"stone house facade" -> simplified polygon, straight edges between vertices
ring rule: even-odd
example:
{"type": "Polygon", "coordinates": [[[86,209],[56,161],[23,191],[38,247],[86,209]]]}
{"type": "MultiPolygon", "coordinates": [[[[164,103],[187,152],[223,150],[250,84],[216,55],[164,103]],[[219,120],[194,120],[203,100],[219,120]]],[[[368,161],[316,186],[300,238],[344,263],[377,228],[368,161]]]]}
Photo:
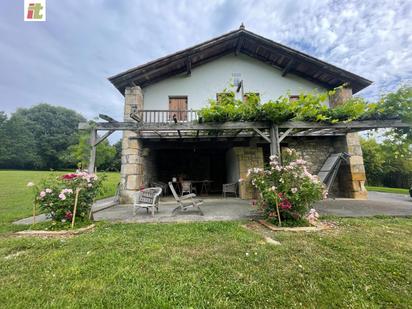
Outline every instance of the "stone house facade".
{"type": "MultiPolygon", "coordinates": [[[[124,121],[135,121],[131,115],[137,111],[146,111],[145,118],[138,121],[163,122],[171,122],[172,113],[176,122],[189,123],[193,112],[208,104],[209,99],[215,99],[231,82],[237,87],[236,95],[240,98],[248,93],[257,93],[263,102],[284,95],[297,95],[302,92],[326,91],[342,85],[327,103],[331,106],[339,105],[358,91],[368,86],[371,82],[359,76],[336,67],[302,53],[259,36],[245,29],[241,28],[206,42],[108,78],[125,97],[124,112],[124,121]]],[[[200,136],[185,135],[179,131],[174,136],[167,132],[154,131],[151,138],[132,131],[123,132],[121,179],[122,185],[121,202],[129,204],[135,191],[156,181],[168,182],[175,178],[195,180],[207,179],[211,181],[213,190],[217,192],[223,183],[237,182],[239,178],[246,177],[247,170],[252,167],[263,167],[270,154],[267,142],[258,135],[243,132],[230,138],[208,133],[200,136]]],[[[334,136],[287,136],[279,146],[294,148],[310,165],[311,172],[316,174],[330,154],[340,152],[348,152],[351,156],[348,162],[341,167],[333,189],[335,195],[360,199],[366,198],[364,165],[359,139],[356,133],[334,136]]],[[[240,184],[239,191],[240,198],[251,198],[254,192],[244,184],[240,184]]]]}

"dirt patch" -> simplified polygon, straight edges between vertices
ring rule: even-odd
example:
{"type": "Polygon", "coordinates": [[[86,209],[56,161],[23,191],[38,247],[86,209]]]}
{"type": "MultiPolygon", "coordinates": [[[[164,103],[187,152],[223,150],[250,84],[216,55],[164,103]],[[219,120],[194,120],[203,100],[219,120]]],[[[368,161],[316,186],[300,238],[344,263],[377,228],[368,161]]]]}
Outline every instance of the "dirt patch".
{"type": "Polygon", "coordinates": [[[318,222],[316,226],[302,227],[282,227],[276,226],[264,220],[258,220],[257,222],[261,225],[267,228],[272,231],[277,232],[314,232],[328,230],[336,227],[335,223],[329,222],[318,222]]]}
{"type": "Polygon", "coordinates": [[[241,226],[245,228],[258,234],[263,237],[263,240],[259,243],[264,244],[277,245],[281,245],[281,243],[270,236],[271,232],[267,229],[265,228],[257,222],[253,221],[251,222],[241,226]]]}
{"type": "Polygon", "coordinates": [[[96,224],[92,224],[92,225],[82,228],[71,230],[52,231],[42,230],[28,230],[16,232],[12,234],[13,236],[22,237],[38,237],[42,238],[65,237],[71,237],[87,232],[94,230],[96,224]]]}

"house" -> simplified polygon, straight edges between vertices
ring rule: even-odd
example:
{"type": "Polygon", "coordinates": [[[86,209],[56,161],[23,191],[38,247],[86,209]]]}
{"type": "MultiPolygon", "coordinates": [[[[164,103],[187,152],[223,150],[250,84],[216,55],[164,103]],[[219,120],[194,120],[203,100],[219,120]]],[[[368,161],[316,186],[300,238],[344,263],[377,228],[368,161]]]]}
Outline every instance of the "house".
{"type": "MultiPolygon", "coordinates": [[[[169,182],[174,178],[197,180],[208,180],[212,191],[221,189],[223,183],[235,182],[246,175],[248,168],[263,166],[272,152],[265,133],[256,127],[252,130],[236,129],[223,133],[212,124],[195,129],[189,125],[197,118],[197,110],[208,104],[209,99],[216,97],[233,82],[239,99],[251,92],[257,94],[263,102],[284,95],[297,95],[303,91],[327,91],[343,85],[327,103],[331,106],[337,105],[371,84],[369,80],[298,51],[267,39],[247,30],[242,25],[239,29],[197,45],[139,66],[113,76],[108,79],[125,97],[124,122],[138,121],[146,124],[149,129],[144,132],[127,131],[123,132],[121,179],[122,183],[121,202],[130,202],[133,192],[155,181],[169,182]]],[[[328,134],[316,134],[316,130],[307,130],[304,134],[284,135],[279,147],[290,147],[296,149],[306,161],[310,163],[311,172],[317,174],[330,154],[347,151],[351,156],[348,162],[341,167],[333,189],[337,195],[362,199],[368,197],[364,186],[365,176],[362,153],[357,133],[335,132],[328,134]]],[[[239,187],[240,198],[251,198],[252,191],[244,184],[239,187]]]]}

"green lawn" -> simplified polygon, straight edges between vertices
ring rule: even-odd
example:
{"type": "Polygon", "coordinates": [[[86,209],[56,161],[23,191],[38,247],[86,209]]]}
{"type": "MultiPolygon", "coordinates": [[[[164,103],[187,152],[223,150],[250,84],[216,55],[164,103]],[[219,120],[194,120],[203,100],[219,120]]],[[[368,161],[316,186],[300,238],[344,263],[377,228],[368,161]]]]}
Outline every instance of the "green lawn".
{"type": "MultiPolygon", "coordinates": [[[[367,218],[361,219],[335,219],[338,225],[335,230],[313,233],[271,233],[271,237],[281,242],[281,246],[273,246],[265,243],[262,236],[242,227],[243,222],[215,222],[176,224],[122,224],[98,223],[95,231],[71,238],[50,239],[28,238],[18,238],[9,233],[0,233],[0,308],[122,308],[126,307],[143,308],[281,308],[301,307],[306,308],[376,307],[412,308],[412,220],[407,218],[367,218]]],[[[0,171],[0,215],[5,231],[10,231],[10,221],[30,215],[31,209],[31,191],[25,186],[28,181],[38,181],[46,172],[0,171]]],[[[118,180],[118,174],[110,174],[108,183],[115,185],[118,180]]]]}
{"type": "Polygon", "coordinates": [[[409,189],[399,188],[382,187],[374,186],[366,186],[366,189],[369,191],[385,192],[390,193],[407,194],[409,195],[409,189]]]}
{"type": "MultiPolygon", "coordinates": [[[[11,229],[21,229],[22,227],[11,226],[10,223],[15,220],[26,217],[31,215],[33,195],[32,189],[26,186],[29,181],[36,183],[51,173],[48,171],[26,171],[4,170],[0,170],[0,232],[11,229]]],[[[111,196],[115,194],[116,188],[119,181],[119,173],[106,173],[107,177],[105,184],[105,192],[102,197],[111,196]]],[[[53,172],[57,174],[64,174],[64,172],[53,172]]]]}
{"type": "Polygon", "coordinates": [[[294,307],[315,308],[368,307],[411,308],[412,301],[412,219],[376,219],[341,219],[337,230],[319,233],[277,233],[272,236],[281,242],[281,246],[272,246],[264,243],[259,235],[244,229],[239,222],[182,224],[100,224],[95,232],[68,239],[29,239],[6,237],[0,239],[0,296],[3,308],[86,307],[122,308],[126,307],[161,308],[181,307],[188,308],[287,308],[294,307]]]}

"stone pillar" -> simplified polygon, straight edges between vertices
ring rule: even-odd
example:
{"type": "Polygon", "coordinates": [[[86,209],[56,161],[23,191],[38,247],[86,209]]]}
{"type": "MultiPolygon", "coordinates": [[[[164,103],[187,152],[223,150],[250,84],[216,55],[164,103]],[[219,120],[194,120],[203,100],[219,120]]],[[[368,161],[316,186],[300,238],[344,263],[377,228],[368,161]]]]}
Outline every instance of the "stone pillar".
{"type": "MultiPolygon", "coordinates": [[[[137,133],[130,131],[124,131],[122,141],[121,173],[121,180],[122,188],[120,194],[120,203],[125,204],[133,202],[133,195],[143,184],[143,151],[141,141],[137,139],[137,133]]],[[[141,88],[137,86],[133,87],[127,87],[125,90],[124,122],[133,121],[130,117],[131,112],[136,109],[143,109],[144,104],[143,95],[141,88]]]]}
{"type": "MultiPolygon", "coordinates": [[[[348,163],[342,165],[342,170],[339,174],[340,178],[339,181],[342,193],[345,197],[357,199],[367,199],[367,191],[365,187],[366,176],[363,159],[363,156],[359,137],[357,133],[349,133],[342,139],[338,139],[338,143],[336,146],[336,151],[343,151],[349,153],[351,156],[348,163]]],[[[347,85],[345,85],[336,89],[336,93],[330,98],[330,104],[332,108],[343,103],[352,97],[352,89],[347,85]]]]}
{"type": "MultiPolygon", "coordinates": [[[[239,178],[246,179],[247,175],[248,169],[256,167],[264,168],[263,151],[261,147],[234,147],[235,156],[237,163],[239,167],[239,178]]],[[[254,189],[251,185],[244,182],[240,182],[239,187],[239,197],[242,199],[249,199],[256,198],[254,189]]]]}

